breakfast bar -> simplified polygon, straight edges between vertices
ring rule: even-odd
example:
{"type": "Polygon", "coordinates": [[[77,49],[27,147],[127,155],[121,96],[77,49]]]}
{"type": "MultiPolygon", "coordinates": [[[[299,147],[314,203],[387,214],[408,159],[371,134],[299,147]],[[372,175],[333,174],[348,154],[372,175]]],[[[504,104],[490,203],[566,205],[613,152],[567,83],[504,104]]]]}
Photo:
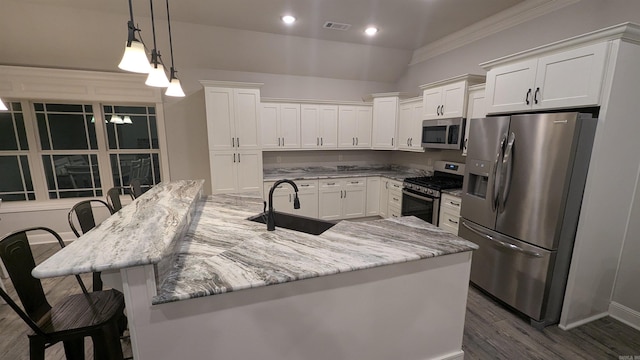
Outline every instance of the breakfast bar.
{"type": "Polygon", "coordinates": [[[478,246],[413,217],[367,221],[342,221],[318,236],[281,228],[267,232],[266,225],[246,219],[263,211],[262,197],[258,194],[235,194],[202,196],[202,181],[185,180],[161,183],[34,269],[33,275],[40,278],[102,271],[104,276],[119,279],[125,298],[135,359],[211,359],[462,359],[462,339],[472,250],[478,246]]]}

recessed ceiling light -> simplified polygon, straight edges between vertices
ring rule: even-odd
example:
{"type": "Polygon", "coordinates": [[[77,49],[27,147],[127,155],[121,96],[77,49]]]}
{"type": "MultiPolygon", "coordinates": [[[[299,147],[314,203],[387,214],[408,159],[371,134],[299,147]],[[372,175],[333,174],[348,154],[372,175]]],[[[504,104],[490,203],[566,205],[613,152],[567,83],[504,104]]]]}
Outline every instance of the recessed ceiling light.
{"type": "Polygon", "coordinates": [[[369,27],[365,30],[365,34],[369,35],[367,36],[372,36],[376,34],[378,31],[379,30],[375,27],[369,27]]]}
{"type": "Polygon", "coordinates": [[[284,23],[288,25],[293,24],[296,20],[297,19],[293,16],[289,15],[286,15],[281,18],[284,23]]]}

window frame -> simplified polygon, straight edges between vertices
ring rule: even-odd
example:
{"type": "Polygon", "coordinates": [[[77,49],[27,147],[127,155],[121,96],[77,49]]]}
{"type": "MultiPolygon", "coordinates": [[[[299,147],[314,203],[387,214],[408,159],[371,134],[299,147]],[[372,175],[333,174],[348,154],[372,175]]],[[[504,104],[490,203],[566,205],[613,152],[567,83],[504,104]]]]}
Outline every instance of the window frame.
{"type": "MultiPolygon", "coordinates": [[[[82,199],[103,198],[109,188],[114,186],[110,163],[111,151],[108,147],[105,123],[95,125],[98,149],[94,151],[98,159],[102,196],[93,197],[50,199],[42,156],[56,152],[67,154],[77,153],[88,154],[94,150],[42,150],[33,103],[61,103],[91,105],[95,119],[105,119],[102,106],[115,104],[119,106],[151,106],[155,108],[155,115],[159,149],[157,149],[160,173],[162,181],[170,181],[167,146],[161,89],[147,87],[144,83],[144,78],[135,74],[109,73],[71,70],[17,67],[0,65],[0,89],[12,89],[1,93],[3,101],[21,103],[29,149],[27,154],[36,200],[14,201],[3,201],[0,213],[9,213],[17,211],[34,211],[58,209],[66,209],[82,199]]],[[[128,149],[136,153],[147,153],[155,149],[128,149]]]]}

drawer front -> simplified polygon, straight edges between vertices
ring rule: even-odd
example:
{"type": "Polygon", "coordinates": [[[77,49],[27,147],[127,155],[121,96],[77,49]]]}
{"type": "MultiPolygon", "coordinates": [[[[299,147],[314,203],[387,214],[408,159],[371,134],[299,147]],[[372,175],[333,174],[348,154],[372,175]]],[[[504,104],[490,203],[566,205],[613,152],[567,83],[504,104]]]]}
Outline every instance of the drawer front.
{"type": "Polygon", "coordinates": [[[390,204],[388,208],[388,213],[390,218],[396,218],[401,217],[401,208],[390,204]]]}
{"type": "Polygon", "coordinates": [[[362,178],[352,178],[344,179],[343,181],[346,187],[366,187],[366,178],[364,177],[362,178]]]}
{"type": "Polygon", "coordinates": [[[323,180],[319,181],[319,184],[320,188],[338,188],[342,187],[342,184],[340,180],[332,179],[328,180],[323,180]]]}
{"type": "Polygon", "coordinates": [[[398,191],[392,190],[394,191],[389,191],[388,200],[390,208],[392,205],[401,209],[402,205],[402,193],[398,191]]]}
{"type": "Polygon", "coordinates": [[[439,220],[439,227],[448,230],[452,230],[451,232],[457,235],[459,227],[460,220],[459,213],[452,212],[447,210],[441,212],[439,220]]]}
{"type": "Polygon", "coordinates": [[[303,193],[312,192],[317,192],[319,183],[318,180],[306,180],[304,181],[295,181],[299,189],[299,192],[303,193]]]}
{"type": "Polygon", "coordinates": [[[401,192],[402,190],[402,182],[400,182],[393,180],[389,180],[389,183],[388,187],[390,191],[396,190],[397,191],[401,192]]]}
{"type": "Polygon", "coordinates": [[[461,201],[462,203],[461,198],[448,194],[442,194],[441,201],[441,208],[450,210],[458,216],[460,215],[461,201]]]}

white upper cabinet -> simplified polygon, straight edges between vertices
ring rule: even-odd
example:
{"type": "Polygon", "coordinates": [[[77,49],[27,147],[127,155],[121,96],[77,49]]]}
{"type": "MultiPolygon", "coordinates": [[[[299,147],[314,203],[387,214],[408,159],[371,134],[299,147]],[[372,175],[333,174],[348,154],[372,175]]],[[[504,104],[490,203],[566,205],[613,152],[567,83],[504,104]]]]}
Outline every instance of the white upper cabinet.
{"type": "Polygon", "coordinates": [[[608,43],[600,43],[493,67],[487,73],[486,93],[488,108],[488,113],[498,113],[598,105],[604,76],[608,43]]]}
{"type": "Polygon", "coordinates": [[[263,149],[293,149],[300,148],[300,104],[286,103],[261,103],[261,127],[262,145],[263,149]]]}
{"type": "Polygon", "coordinates": [[[424,151],[421,145],[422,122],[423,112],[423,104],[422,99],[414,99],[401,102],[399,108],[398,131],[398,136],[397,149],[405,151],[424,151]]]}
{"type": "Polygon", "coordinates": [[[466,115],[466,99],[468,86],[484,82],[484,76],[466,74],[461,76],[433,83],[420,86],[423,91],[423,110],[422,119],[439,119],[463,117],[466,115]]]}
{"type": "Polygon", "coordinates": [[[397,129],[398,107],[399,100],[398,96],[386,96],[382,97],[376,97],[373,101],[373,117],[372,140],[372,149],[386,149],[388,150],[395,149],[397,145],[397,129]]]}
{"type": "Polygon", "coordinates": [[[467,110],[466,121],[462,153],[463,157],[467,155],[468,138],[473,135],[469,133],[471,120],[486,117],[485,85],[483,84],[469,87],[467,105],[467,110]]]}
{"type": "Polygon", "coordinates": [[[205,96],[207,120],[208,141],[210,150],[225,150],[237,148],[244,149],[259,149],[258,131],[260,94],[258,89],[243,89],[205,86],[205,96]]]}
{"type": "Polygon", "coordinates": [[[372,106],[347,105],[338,105],[338,148],[371,148],[372,115],[372,106]]]}
{"type": "Polygon", "coordinates": [[[301,147],[305,149],[329,149],[337,147],[338,137],[338,105],[301,104],[301,147]]]}

